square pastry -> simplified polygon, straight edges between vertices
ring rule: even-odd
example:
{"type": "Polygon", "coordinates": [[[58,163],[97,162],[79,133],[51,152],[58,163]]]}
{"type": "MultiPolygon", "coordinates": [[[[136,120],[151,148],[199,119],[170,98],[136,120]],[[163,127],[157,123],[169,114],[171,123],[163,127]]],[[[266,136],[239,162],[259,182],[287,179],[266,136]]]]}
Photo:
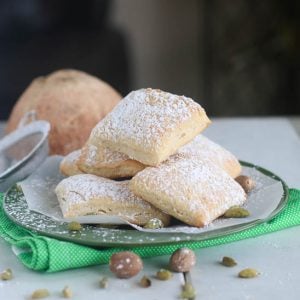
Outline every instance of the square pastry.
{"type": "Polygon", "coordinates": [[[78,166],[79,159],[81,154],[81,150],[75,150],[64,157],[61,162],[59,167],[62,174],[66,176],[71,176],[79,174],[83,174],[84,172],[81,171],[78,166]]]}
{"type": "Polygon", "coordinates": [[[148,88],[134,91],[127,95],[92,131],[91,137],[99,140],[99,142],[115,151],[121,152],[128,155],[132,159],[136,160],[144,164],[154,166],[159,164],[177,151],[179,147],[183,146],[190,141],[210,124],[210,122],[203,108],[191,99],[184,96],[177,96],[160,90],[148,88]]]}
{"type": "Polygon", "coordinates": [[[149,167],[138,173],[130,182],[130,188],[134,194],[142,198],[166,213],[192,226],[199,227],[205,226],[218,217],[224,214],[231,206],[243,204],[246,199],[246,195],[242,187],[223,170],[209,162],[197,159],[181,157],[180,155],[175,155],[166,162],[157,167],[149,167]]]}
{"type": "Polygon", "coordinates": [[[64,218],[72,218],[80,216],[93,215],[102,215],[117,216],[131,223],[139,225],[143,225],[153,218],[159,218],[166,226],[170,222],[170,217],[142,199],[134,195],[129,189],[129,181],[121,181],[119,182],[89,174],[79,174],[67,178],[61,181],[57,186],[55,190],[64,218]]]}
{"type": "Polygon", "coordinates": [[[240,164],[237,158],[230,152],[224,148],[220,145],[212,141],[203,135],[199,134],[189,143],[178,149],[177,154],[181,155],[182,157],[206,160],[219,167],[226,171],[233,179],[240,175],[242,169],[240,164]]]}
{"type": "Polygon", "coordinates": [[[138,172],[145,168],[145,165],[135,160],[130,159],[127,155],[116,151],[114,151],[91,138],[90,138],[81,150],[81,154],[78,160],[77,165],[79,169],[85,173],[93,174],[99,176],[113,179],[133,177],[138,172]]]}
{"type": "MultiPolygon", "coordinates": [[[[90,139],[88,141],[81,150],[76,150],[65,156],[60,165],[60,170],[64,175],[69,176],[85,173],[92,174],[103,177],[114,179],[132,177],[147,166],[137,161],[131,159],[125,154],[118,152],[112,150],[90,139]]],[[[199,134],[189,143],[179,148],[177,152],[168,159],[179,154],[183,157],[196,159],[207,160],[225,170],[230,176],[234,178],[241,174],[241,165],[235,156],[224,148],[201,134],[199,134]]]]}

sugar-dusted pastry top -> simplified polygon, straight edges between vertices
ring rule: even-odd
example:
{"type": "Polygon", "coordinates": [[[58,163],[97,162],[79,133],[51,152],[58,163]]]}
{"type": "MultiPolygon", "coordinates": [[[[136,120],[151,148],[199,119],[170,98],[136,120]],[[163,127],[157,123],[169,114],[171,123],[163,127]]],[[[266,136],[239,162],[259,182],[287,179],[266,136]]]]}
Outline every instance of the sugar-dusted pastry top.
{"type": "Polygon", "coordinates": [[[79,160],[79,158],[81,154],[81,150],[75,150],[64,157],[60,164],[60,169],[61,173],[67,176],[77,175],[78,174],[82,174],[83,172],[78,168],[77,164],[79,160]]]}
{"type": "Polygon", "coordinates": [[[183,157],[179,154],[157,167],[149,167],[138,173],[130,182],[130,188],[135,194],[167,213],[190,225],[200,227],[208,224],[215,219],[223,214],[230,207],[234,205],[240,205],[246,200],[246,196],[241,186],[224,171],[220,168],[207,161],[202,161],[199,159],[187,158],[183,157]]]}
{"type": "Polygon", "coordinates": [[[202,113],[203,110],[200,105],[196,103],[191,99],[184,96],[179,96],[159,90],[149,88],[132,92],[122,100],[108,116],[97,126],[95,130],[103,135],[102,139],[115,139],[115,141],[123,137],[136,142],[136,144],[142,144],[149,148],[163,146],[162,134],[166,131],[175,129],[178,123],[186,120],[190,118],[193,111],[198,111],[202,113]]]}
{"type": "MultiPolygon", "coordinates": [[[[146,167],[146,166],[139,162],[132,160],[125,154],[110,149],[110,148],[103,146],[100,142],[96,143],[95,138],[90,138],[81,151],[81,156],[76,163],[81,171],[87,173],[110,178],[131,177],[146,167]]],[[[201,134],[199,134],[189,143],[179,148],[177,152],[173,155],[179,155],[186,157],[191,157],[210,160],[210,161],[223,169],[233,178],[237,177],[241,171],[241,166],[233,154],[221,146],[201,134]]]]}
{"type": "Polygon", "coordinates": [[[90,138],[87,142],[82,149],[81,154],[81,160],[84,160],[84,163],[88,166],[98,167],[97,166],[97,165],[101,166],[108,164],[117,164],[126,160],[130,159],[127,155],[120,152],[114,151],[101,144],[99,140],[97,144],[93,139],[90,138]]]}
{"type": "Polygon", "coordinates": [[[188,157],[194,157],[195,159],[198,157],[201,159],[207,160],[216,165],[220,167],[228,173],[231,177],[235,178],[240,174],[241,170],[241,166],[239,162],[235,156],[230,152],[218,144],[212,141],[203,135],[199,134],[189,143],[180,148],[176,153],[188,157]]]}
{"type": "Polygon", "coordinates": [[[134,176],[138,172],[146,167],[139,162],[130,159],[127,155],[110,149],[100,143],[97,144],[91,137],[82,149],[81,154],[79,160],[77,164],[80,170],[86,173],[92,174],[112,179],[130,177],[134,176]]]}
{"type": "Polygon", "coordinates": [[[64,217],[71,217],[82,216],[90,214],[104,214],[114,216],[118,216],[132,223],[142,225],[146,223],[153,218],[157,218],[162,219],[163,223],[168,224],[170,217],[140,198],[134,195],[128,188],[129,181],[119,181],[119,182],[89,174],[81,174],[66,178],[59,183],[55,189],[64,217]]]}
{"type": "Polygon", "coordinates": [[[201,132],[210,122],[203,108],[191,99],[184,96],[179,96],[159,90],[148,88],[134,91],[127,95],[93,130],[91,136],[97,138],[110,148],[127,154],[131,158],[139,161],[145,164],[156,165],[167,158],[172,154],[181,146],[192,140],[194,136],[201,132]],[[152,159],[151,155],[158,155],[152,159]]]}

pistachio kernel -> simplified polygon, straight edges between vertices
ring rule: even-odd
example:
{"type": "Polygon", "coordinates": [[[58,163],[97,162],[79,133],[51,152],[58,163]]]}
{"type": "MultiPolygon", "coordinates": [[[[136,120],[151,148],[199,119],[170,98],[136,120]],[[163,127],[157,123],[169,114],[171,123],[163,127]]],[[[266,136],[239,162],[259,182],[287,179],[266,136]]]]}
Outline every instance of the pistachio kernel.
{"type": "Polygon", "coordinates": [[[239,206],[232,206],[225,212],[223,216],[226,218],[244,218],[249,216],[250,214],[248,210],[239,206]]]}
{"type": "Polygon", "coordinates": [[[152,286],[150,285],[152,284],[150,279],[148,278],[150,277],[144,276],[143,276],[140,281],[140,285],[145,288],[152,286]]]}
{"type": "Polygon", "coordinates": [[[224,256],[221,263],[223,263],[221,264],[227,267],[232,267],[237,265],[237,263],[233,258],[226,256],[224,256]]]}
{"type": "Polygon", "coordinates": [[[108,278],[106,277],[104,277],[100,279],[99,284],[100,288],[105,289],[108,287],[108,278]]]}
{"type": "Polygon", "coordinates": [[[31,299],[40,299],[48,297],[50,294],[48,290],[46,289],[38,289],[34,291],[31,296],[31,299]]]}
{"type": "Polygon", "coordinates": [[[161,269],[156,273],[156,277],[157,279],[165,281],[171,279],[173,275],[171,272],[165,269],[161,269]]]}
{"type": "Polygon", "coordinates": [[[79,222],[73,221],[69,223],[68,224],[68,230],[71,231],[80,231],[82,228],[81,224],[79,222]]]}
{"type": "Polygon", "coordinates": [[[143,227],[143,228],[148,229],[159,229],[164,227],[164,225],[162,221],[160,219],[156,218],[153,218],[149,220],[143,227]]]}
{"type": "Polygon", "coordinates": [[[193,284],[187,283],[185,283],[182,288],[182,291],[180,297],[183,299],[187,299],[192,300],[190,299],[195,299],[196,295],[196,291],[192,285],[193,284]]]}
{"type": "Polygon", "coordinates": [[[9,269],[4,270],[0,275],[1,280],[5,281],[10,280],[13,278],[13,274],[11,269],[7,268],[9,269]]]}
{"type": "Polygon", "coordinates": [[[66,285],[62,291],[62,294],[64,298],[71,298],[73,295],[73,293],[71,289],[67,286],[66,285]]]}
{"type": "Polygon", "coordinates": [[[241,270],[238,274],[238,276],[241,278],[252,278],[257,277],[260,273],[256,270],[252,268],[247,268],[243,270],[241,270]]]}
{"type": "Polygon", "coordinates": [[[234,179],[241,185],[241,186],[247,194],[248,193],[255,188],[255,181],[251,178],[247,176],[243,175],[241,175],[234,179]]]}

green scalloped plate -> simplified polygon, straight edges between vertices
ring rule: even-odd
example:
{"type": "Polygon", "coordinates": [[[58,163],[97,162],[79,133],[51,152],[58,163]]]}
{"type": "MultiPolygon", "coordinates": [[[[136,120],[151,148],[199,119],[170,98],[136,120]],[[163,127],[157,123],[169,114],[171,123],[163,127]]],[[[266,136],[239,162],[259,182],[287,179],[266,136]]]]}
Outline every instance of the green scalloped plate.
{"type": "Polygon", "coordinates": [[[240,162],[244,166],[256,169],[259,173],[280,183],[282,187],[280,194],[280,200],[278,205],[266,218],[253,220],[245,223],[231,226],[227,226],[222,228],[200,233],[167,232],[144,232],[128,227],[112,228],[108,228],[91,225],[83,225],[82,231],[76,232],[69,232],[67,228],[67,223],[56,221],[45,215],[29,210],[23,193],[18,188],[15,184],[5,195],[3,204],[4,210],[8,217],[15,223],[23,227],[39,234],[63,240],[86,245],[96,247],[130,246],[153,245],[158,245],[175,243],[181,241],[198,241],[217,237],[241,231],[263,222],[267,222],[274,217],[283,209],[287,202],[288,198],[288,187],[283,180],[271,172],[265,169],[246,162],[240,162]]]}

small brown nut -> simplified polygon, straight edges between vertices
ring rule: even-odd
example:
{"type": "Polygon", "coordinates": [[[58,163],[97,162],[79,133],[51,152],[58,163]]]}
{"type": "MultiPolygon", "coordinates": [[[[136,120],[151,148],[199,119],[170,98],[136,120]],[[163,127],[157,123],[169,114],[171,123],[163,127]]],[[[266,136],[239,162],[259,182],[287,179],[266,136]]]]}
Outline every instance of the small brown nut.
{"type": "Polygon", "coordinates": [[[105,289],[108,287],[108,278],[104,276],[104,278],[103,276],[99,282],[99,284],[100,288],[105,289]]]}
{"type": "Polygon", "coordinates": [[[188,272],[196,263],[196,256],[194,252],[191,249],[187,248],[180,248],[174,252],[170,258],[169,264],[172,271],[179,272],[188,272]]]}
{"type": "Polygon", "coordinates": [[[119,252],[112,255],[109,262],[110,270],[119,278],[128,278],[132,277],[136,275],[140,272],[143,267],[143,263],[140,257],[134,253],[130,251],[122,251],[124,252],[119,252]]]}
{"type": "Polygon", "coordinates": [[[247,278],[245,279],[257,277],[260,273],[255,269],[251,268],[247,268],[242,270],[238,273],[238,276],[241,278],[247,278]]]}
{"type": "Polygon", "coordinates": [[[168,270],[164,269],[160,269],[156,274],[156,278],[163,281],[166,281],[172,278],[173,277],[173,273],[168,270]]]}
{"type": "Polygon", "coordinates": [[[62,291],[62,294],[64,298],[72,298],[73,294],[72,290],[67,286],[66,285],[62,291]]]}
{"type": "Polygon", "coordinates": [[[48,297],[50,294],[48,290],[46,289],[38,289],[34,291],[31,296],[31,299],[40,299],[48,297]]]}
{"type": "Polygon", "coordinates": [[[7,268],[9,269],[4,270],[1,274],[0,272],[0,279],[4,281],[11,280],[13,278],[13,274],[11,269],[7,268]]]}
{"type": "Polygon", "coordinates": [[[153,218],[149,220],[143,227],[143,228],[148,229],[159,229],[164,227],[164,225],[162,221],[160,219],[156,218],[153,218]]]}
{"type": "Polygon", "coordinates": [[[227,267],[233,267],[237,265],[237,263],[233,258],[226,256],[224,256],[221,262],[221,264],[227,267]]]}
{"type": "Polygon", "coordinates": [[[246,209],[242,207],[238,206],[232,206],[224,213],[223,217],[228,218],[245,218],[249,216],[250,214],[250,212],[246,209]]]}
{"type": "Polygon", "coordinates": [[[69,223],[68,224],[68,230],[71,231],[80,231],[82,228],[81,224],[79,222],[73,221],[69,223]]]}
{"type": "Polygon", "coordinates": [[[145,287],[143,288],[147,288],[150,287],[152,283],[151,282],[150,278],[146,276],[143,276],[140,281],[140,286],[145,287]]]}
{"type": "Polygon", "coordinates": [[[247,194],[248,193],[255,188],[255,181],[251,178],[247,176],[243,175],[241,175],[234,179],[241,185],[241,186],[247,194]]]}
{"type": "Polygon", "coordinates": [[[195,299],[196,297],[196,291],[194,287],[189,283],[185,283],[182,288],[182,291],[180,297],[182,299],[195,299]]]}

